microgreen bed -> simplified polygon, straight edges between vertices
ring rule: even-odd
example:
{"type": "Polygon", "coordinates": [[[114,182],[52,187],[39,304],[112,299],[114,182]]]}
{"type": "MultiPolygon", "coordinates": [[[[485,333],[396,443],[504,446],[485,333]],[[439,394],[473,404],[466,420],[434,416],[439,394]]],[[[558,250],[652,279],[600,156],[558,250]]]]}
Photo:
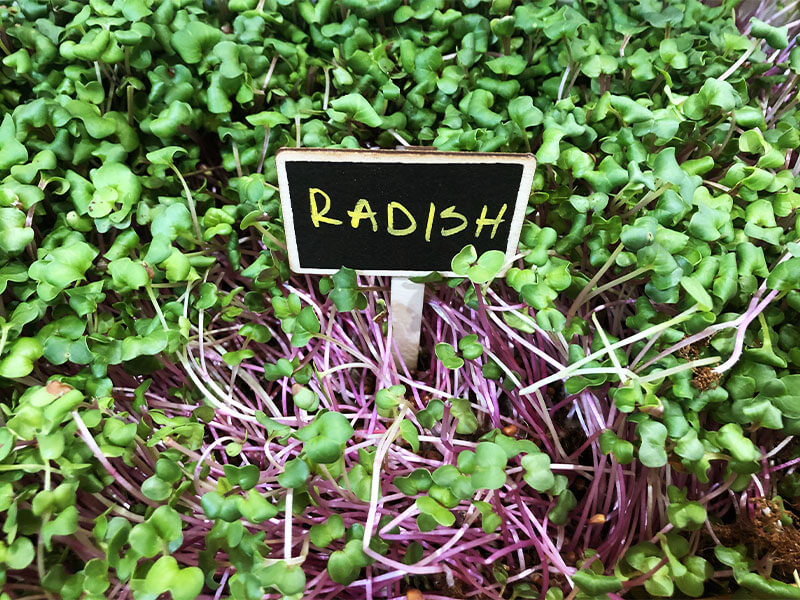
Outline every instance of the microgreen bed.
{"type": "Polygon", "coordinates": [[[796,4],[705,4],[692,0],[587,1],[439,0],[230,0],[224,3],[189,0],[19,0],[0,9],[0,599],[35,598],[156,600],[299,598],[516,599],[695,597],[800,598],[797,511],[800,416],[800,301],[798,76],[796,4]],[[275,152],[279,147],[390,148],[398,144],[432,145],[441,150],[535,152],[538,165],[518,254],[509,266],[501,253],[466,248],[451,260],[455,278],[428,277],[417,371],[397,367],[386,279],[359,277],[346,267],[331,277],[296,276],[289,272],[276,187],[275,152]]]}

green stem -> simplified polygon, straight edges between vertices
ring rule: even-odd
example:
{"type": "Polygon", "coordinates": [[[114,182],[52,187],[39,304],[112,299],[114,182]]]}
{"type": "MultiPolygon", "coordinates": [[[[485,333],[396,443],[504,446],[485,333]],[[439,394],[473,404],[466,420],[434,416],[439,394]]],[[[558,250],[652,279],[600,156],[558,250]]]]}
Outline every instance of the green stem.
{"type": "Polygon", "coordinates": [[[148,283],[146,286],[146,290],[149,297],[160,320],[165,331],[168,331],[168,326],[162,311],[158,303],[154,292],[151,284],[148,283]]]}
{"type": "Polygon", "coordinates": [[[671,368],[654,372],[637,378],[640,384],[646,383],[665,378],[684,371],[721,362],[720,361],[720,357],[716,356],[705,358],[681,364],[671,368]]]}
{"type": "Polygon", "coordinates": [[[196,237],[198,241],[202,240],[202,236],[197,216],[194,200],[188,185],[180,172],[174,164],[170,165],[170,166],[180,180],[185,192],[190,212],[194,227],[196,237]]]}
{"type": "Polygon", "coordinates": [[[596,296],[599,295],[612,288],[631,279],[633,279],[646,272],[652,269],[649,266],[647,267],[641,267],[606,284],[598,288],[587,295],[586,300],[587,301],[596,296]]]}
{"type": "Polygon", "coordinates": [[[671,184],[667,183],[645,195],[636,205],[625,213],[622,217],[627,217],[635,214],[653,200],[657,198],[670,188],[671,184]]]}
{"type": "Polygon", "coordinates": [[[242,170],[237,143],[234,141],[232,144],[232,152],[234,157],[235,163],[236,172],[238,177],[242,177],[242,170]]]}
{"type": "Polygon", "coordinates": [[[5,325],[0,333],[0,355],[1,357],[6,342],[7,340],[8,332],[10,329],[10,325],[5,325]]]}
{"type": "Polygon", "coordinates": [[[127,106],[128,122],[129,126],[133,126],[134,122],[133,107],[133,99],[134,91],[133,87],[129,84],[126,89],[127,106]]]}
{"type": "Polygon", "coordinates": [[[592,289],[597,283],[605,272],[614,264],[616,259],[623,249],[623,244],[619,244],[607,260],[582,290],[570,307],[566,315],[567,323],[571,320],[592,289]]]}
{"type": "Polygon", "coordinates": [[[32,463],[21,463],[17,464],[0,465],[0,472],[10,471],[21,470],[27,469],[35,471],[50,469],[52,473],[61,474],[61,471],[57,469],[53,469],[47,465],[44,465],[32,463]]]}

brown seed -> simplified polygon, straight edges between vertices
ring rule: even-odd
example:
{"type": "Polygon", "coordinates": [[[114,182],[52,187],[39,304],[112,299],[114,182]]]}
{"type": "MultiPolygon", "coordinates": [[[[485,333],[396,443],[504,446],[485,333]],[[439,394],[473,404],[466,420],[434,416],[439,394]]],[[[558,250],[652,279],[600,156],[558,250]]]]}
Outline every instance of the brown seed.
{"type": "Polygon", "coordinates": [[[672,468],[679,472],[683,473],[687,472],[685,468],[679,460],[673,458],[669,460],[669,463],[672,468]]]}
{"type": "Polygon", "coordinates": [[[406,600],[424,600],[424,595],[420,590],[416,589],[409,589],[406,593],[406,600]]]}
{"type": "Polygon", "coordinates": [[[662,417],[664,413],[664,409],[663,405],[651,405],[641,406],[640,409],[641,412],[658,418],[662,417]]]}
{"type": "Polygon", "coordinates": [[[54,380],[47,383],[46,387],[46,391],[51,394],[58,397],[62,396],[73,389],[70,385],[54,380]]]}
{"type": "Polygon", "coordinates": [[[502,428],[502,433],[507,436],[509,437],[513,437],[517,434],[518,430],[518,426],[512,424],[506,426],[502,428]]]}
{"type": "Polygon", "coordinates": [[[589,524],[594,525],[600,525],[606,522],[606,517],[603,513],[598,513],[594,515],[589,519],[589,524]]]}

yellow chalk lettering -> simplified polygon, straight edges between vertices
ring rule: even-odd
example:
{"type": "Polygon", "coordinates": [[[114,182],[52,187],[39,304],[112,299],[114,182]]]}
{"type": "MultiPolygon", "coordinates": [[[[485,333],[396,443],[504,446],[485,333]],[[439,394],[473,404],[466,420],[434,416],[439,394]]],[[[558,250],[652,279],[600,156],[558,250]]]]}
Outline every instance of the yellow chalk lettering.
{"type": "Polygon", "coordinates": [[[430,203],[429,212],[426,228],[425,235],[425,241],[430,243],[431,239],[431,231],[434,218],[435,214],[435,205],[432,203],[430,203]]]}
{"type": "Polygon", "coordinates": [[[311,220],[314,226],[318,228],[322,222],[333,225],[338,225],[343,224],[341,220],[323,216],[331,209],[331,199],[325,192],[317,188],[309,188],[309,195],[311,214],[311,220]],[[324,197],[324,205],[321,211],[319,210],[317,202],[317,195],[324,197]]]}
{"type": "Polygon", "coordinates": [[[409,211],[399,202],[390,202],[387,206],[387,219],[388,223],[387,230],[390,235],[399,236],[405,236],[413,233],[416,229],[416,221],[409,211]],[[410,223],[405,229],[396,229],[394,226],[394,209],[398,209],[405,214],[410,223]]]}
{"type": "Polygon", "coordinates": [[[464,230],[468,224],[467,218],[462,214],[455,211],[455,206],[449,206],[442,211],[440,215],[441,219],[456,219],[461,221],[461,224],[448,228],[442,228],[441,233],[443,237],[446,237],[454,235],[464,230]]]}
{"type": "Polygon", "coordinates": [[[373,233],[378,231],[378,225],[375,217],[376,213],[371,208],[369,202],[365,199],[359,199],[353,210],[347,211],[347,213],[351,218],[351,227],[355,229],[359,228],[360,221],[364,219],[368,219],[371,221],[373,233]]]}
{"type": "Polygon", "coordinates": [[[475,236],[476,238],[480,236],[483,227],[488,225],[492,226],[490,237],[490,239],[494,239],[499,224],[504,221],[503,216],[507,208],[507,204],[503,204],[496,218],[492,219],[487,218],[486,214],[487,212],[487,206],[483,204],[483,206],[480,218],[476,222],[477,226],[475,236]]]}

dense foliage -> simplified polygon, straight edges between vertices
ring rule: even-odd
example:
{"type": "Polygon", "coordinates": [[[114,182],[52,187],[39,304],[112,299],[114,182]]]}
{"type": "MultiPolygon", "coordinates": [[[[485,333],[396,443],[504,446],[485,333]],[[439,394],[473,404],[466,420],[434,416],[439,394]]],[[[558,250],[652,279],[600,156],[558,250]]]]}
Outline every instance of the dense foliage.
{"type": "Polygon", "coordinates": [[[754,14],[692,0],[585,1],[443,0],[113,0],[22,0],[0,7],[0,517],[0,598],[237,598],[560,598],[685,597],[732,593],[738,598],[799,598],[800,534],[791,502],[800,494],[799,452],[791,437],[800,432],[800,302],[798,72],[795,8],[762,4],[754,14]],[[282,146],[393,147],[399,143],[467,151],[534,151],[539,162],[518,256],[505,275],[502,255],[465,249],[452,260],[458,279],[429,278],[420,366],[415,374],[394,366],[387,282],[344,269],[331,278],[296,277],[287,270],[273,152],[282,146]]]}

